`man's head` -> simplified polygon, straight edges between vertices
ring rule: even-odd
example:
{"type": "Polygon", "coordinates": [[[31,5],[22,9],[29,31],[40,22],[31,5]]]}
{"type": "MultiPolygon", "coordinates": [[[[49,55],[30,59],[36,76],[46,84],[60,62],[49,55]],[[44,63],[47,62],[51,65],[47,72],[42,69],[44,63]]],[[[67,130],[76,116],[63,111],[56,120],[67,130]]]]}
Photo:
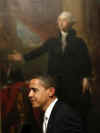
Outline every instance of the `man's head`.
{"type": "Polygon", "coordinates": [[[51,77],[46,75],[45,77],[44,75],[42,76],[36,75],[38,76],[35,76],[30,80],[29,85],[29,92],[28,96],[31,102],[33,107],[40,107],[44,110],[48,109],[47,108],[50,104],[55,98],[55,85],[54,81],[51,77]]]}
{"type": "Polygon", "coordinates": [[[60,32],[61,31],[67,32],[66,31],[73,26],[74,23],[75,25],[76,20],[72,15],[70,12],[65,11],[63,12],[59,15],[57,21],[60,32]]]}

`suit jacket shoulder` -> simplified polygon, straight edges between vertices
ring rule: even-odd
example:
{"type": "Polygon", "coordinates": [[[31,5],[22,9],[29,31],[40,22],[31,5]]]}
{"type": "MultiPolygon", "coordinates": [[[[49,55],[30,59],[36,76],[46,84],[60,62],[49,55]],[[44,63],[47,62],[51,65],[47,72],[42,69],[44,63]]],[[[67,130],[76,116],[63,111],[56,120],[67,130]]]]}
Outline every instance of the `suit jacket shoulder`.
{"type": "Polygon", "coordinates": [[[68,133],[66,132],[73,133],[81,133],[81,119],[79,113],[73,111],[72,108],[70,108],[67,104],[66,106],[63,102],[59,102],[59,100],[55,105],[53,109],[49,120],[47,129],[47,133],[52,133],[50,132],[55,133],[68,133]]]}

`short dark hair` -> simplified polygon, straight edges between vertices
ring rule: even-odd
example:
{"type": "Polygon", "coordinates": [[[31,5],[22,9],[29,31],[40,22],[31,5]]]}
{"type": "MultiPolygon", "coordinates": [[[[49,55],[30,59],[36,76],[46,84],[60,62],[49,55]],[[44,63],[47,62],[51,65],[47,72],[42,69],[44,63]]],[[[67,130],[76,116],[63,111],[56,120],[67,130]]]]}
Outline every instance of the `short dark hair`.
{"type": "Polygon", "coordinates": [[[35,74],[37,75],[33,75],[31,79],[31,80],[34,79],[39,79],[40,80],[42,85],[46,88],[48,88],[52,87],[56,88],[56,82],[54,78],[47,74],[41,74],[43,75],[35,74]]]}

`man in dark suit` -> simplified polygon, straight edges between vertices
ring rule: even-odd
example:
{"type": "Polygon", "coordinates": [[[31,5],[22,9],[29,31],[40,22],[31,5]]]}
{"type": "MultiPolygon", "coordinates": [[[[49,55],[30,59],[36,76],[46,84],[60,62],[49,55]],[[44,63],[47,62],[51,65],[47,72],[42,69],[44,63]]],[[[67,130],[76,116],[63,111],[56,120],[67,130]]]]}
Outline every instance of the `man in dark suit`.
{"type": "Polygon", "coordinates": [[[55,94],[55,83],[53,79],[49,76],[45,75],[37,75],[32,78],[29,83],[29,91],[28,96],[30,100],[31,104],[32,102],[32,107],[35,108],[40,107],[44,112],[43,130],[43,133],[83,133],[82,124],[82,122],[79,113],[73,111],[68,105],[63,103],[64,102],[59,101],[55,94]]]}
{"type": "Polygon", "coordinates": [[[71,27],[75,24],[76,20],[75,19],[70,12],[62,12],[58,17],[57,21],[58,23],[59,33],[57,37],[48,39],[40,48],[33,50],[27,54],[26,53],[23,57],[20,53],[17,53],[13,55],[9,55],[9,59],[14,59],[12,60],[20,61],[24,60],[27,61],[31,59],[34,59],[42,54],[46,52],[48,52],[48,74],[51,75],[57,79],[57,94],[59,98],[64,100],[64,101],[69,103],[71,105],[76,108],[80,108],[80,106],[84,100],[83,101],[83,96],[87,90],[88,88],[88,79],[91,75],[91,63],[87,47],[84,41],[76,35],[76,31],[71,27]]]}

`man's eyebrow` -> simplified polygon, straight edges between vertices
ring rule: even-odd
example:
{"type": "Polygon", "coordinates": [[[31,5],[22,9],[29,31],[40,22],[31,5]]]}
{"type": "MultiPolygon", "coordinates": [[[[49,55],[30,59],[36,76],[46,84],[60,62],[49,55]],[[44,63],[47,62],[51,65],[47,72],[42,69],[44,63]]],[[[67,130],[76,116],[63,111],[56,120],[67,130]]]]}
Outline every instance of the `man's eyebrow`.
{"type": "Polygon", "coordinates": [[[38,88],[33,87],[29,88],[33,90],[38,90],[38,88]]]}

